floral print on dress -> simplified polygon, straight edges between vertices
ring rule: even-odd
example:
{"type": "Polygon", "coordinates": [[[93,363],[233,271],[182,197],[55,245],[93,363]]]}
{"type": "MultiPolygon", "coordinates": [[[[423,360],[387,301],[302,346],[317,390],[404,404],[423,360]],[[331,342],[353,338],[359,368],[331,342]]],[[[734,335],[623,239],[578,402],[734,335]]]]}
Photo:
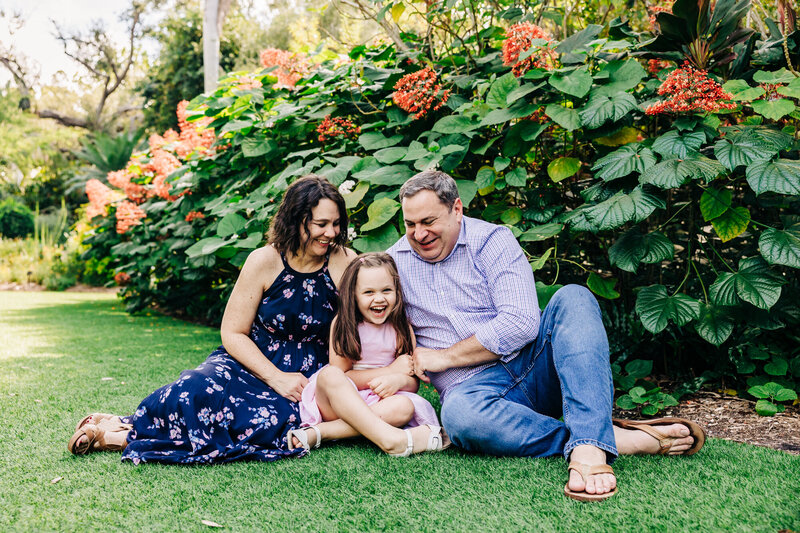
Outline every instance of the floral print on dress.
{"type": "MultiPolygon", "coordinates": [[[[124,461],[190,464],[206,464],[245,460],[273,461],[281,458],[302,456],[306,453],[303,449],[286,450],[285,432],[300,425],[298,405],[281,396],[252,374],[220,347],[195,369],[184,371],[177,380],[157,390],[144,399],[134,414],[124,419],[133,425],[123,457],[124,461]]],[[[337,307],[337,293],[325,263],[322,269],[309,274],[293,271],[284,260],[284,270],[262,296],[249,337],[269,361],[284,372],[300,372],[309,377],[326,363],[329,328],[337,307]]]]}

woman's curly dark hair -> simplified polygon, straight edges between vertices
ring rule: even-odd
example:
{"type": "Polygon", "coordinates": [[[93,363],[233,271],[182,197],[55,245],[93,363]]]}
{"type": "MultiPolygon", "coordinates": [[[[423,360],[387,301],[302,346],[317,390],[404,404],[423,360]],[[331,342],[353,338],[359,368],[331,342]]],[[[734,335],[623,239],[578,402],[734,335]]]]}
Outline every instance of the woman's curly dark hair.
{"type": "Polygon", "coordinates": [[[312,217],[312,209],[317,206],[322,199],[328,199],[336,203],[339,213],[339,223],[340,231],[331,244],[332,249],[346,244],[347,238],[348,218],[344,200],[338,189],[323,177],[311,174],[300,178],[289,186],[279,207],[277,214],[273,217],[269,230],[268,241],[281,253],[287,253],[296,254],[301,247],[303,231],[308,234],[308,225],[312,217]]]}

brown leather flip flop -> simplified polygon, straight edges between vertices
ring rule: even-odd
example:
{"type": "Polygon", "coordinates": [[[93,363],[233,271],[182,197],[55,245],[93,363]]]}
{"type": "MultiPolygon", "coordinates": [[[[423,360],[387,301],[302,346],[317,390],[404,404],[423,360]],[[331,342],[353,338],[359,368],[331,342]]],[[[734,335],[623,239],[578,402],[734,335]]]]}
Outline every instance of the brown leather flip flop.
{"type": "Polygon", "coordinates": [[[659,443],[660,449],[658,454],[668,454],[673,441],[684,437],[674,437],[666,435],[654,427],[660,425],[681,424],[687,427],[695,441],[692,447],[685,451],[674,455],[693,455],[703,447],[706,439],[706,433],[704,429],[696,423],[684,418],[670,417],[666,417],[656,419],[635,421],[637,420],[612,419],[612,423],[617,426],[626,429],[631,429],[640,430],[655,438],[659,443]]]}
{"type": "Polygon", "coordinates": [[[68,448],[70,452],[77,455],[81,455],[99,451],[123,451],[127,445],[127,441],[122,445],[113,444],[105,442],[105,436],[107,432],[95,425],[90,424],[86,424],[75,432],[68,444],[68,448]],[[77,444],[82,436],[87,436],[88,443],[77,444]]]}
{"type": "MultiPolygon", "coordinates": [[[[581,476],[585,484],[588,476],[605,473],[614,474],[612,467],[606,464],[596,465],[588,465],[577,462],[569,462],[568,471],[573,470],[577,471],[581,476]]],[[[564,494],[568,497],[578,501],[589,502],[601,501],[609,498],[613,496],[617,493],[617,487],[608,493],[600,494],[591,494],[584,491],[579,492],[570,490],[567,482],[564,489],[564,494]]]]}

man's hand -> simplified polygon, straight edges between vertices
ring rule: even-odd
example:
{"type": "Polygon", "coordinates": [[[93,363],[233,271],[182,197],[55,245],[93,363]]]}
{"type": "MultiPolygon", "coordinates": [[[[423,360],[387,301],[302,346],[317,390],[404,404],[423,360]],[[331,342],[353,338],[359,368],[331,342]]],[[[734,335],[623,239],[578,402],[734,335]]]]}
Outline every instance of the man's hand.
{"type": "Polygon", "coordinates": [[[383,399],[387,398],[395,394],[410,378],[403,374],[388,374],[374,378],[367,383],[371,390],[383,399]]]}
{"type": "Polygon", "coordinates": [[[290,373],[278,371],[276,375],[272,376],[269,380],[267,384],[275,390],[280,395],[294,402],[300,401],[303,388],[308,384],[308,379],[302,373],[290,373]]]}
{"type": "Polygon", "coordinates": [[[430,384],[430,379],[426,374],[427,371],[440,372],[451,367],[449,360],[446,354],[446,350],[435,350],[421,347],[417,347],[414,351],[412,357],[414,368],[414,372],[419,379],[430,384]]]}

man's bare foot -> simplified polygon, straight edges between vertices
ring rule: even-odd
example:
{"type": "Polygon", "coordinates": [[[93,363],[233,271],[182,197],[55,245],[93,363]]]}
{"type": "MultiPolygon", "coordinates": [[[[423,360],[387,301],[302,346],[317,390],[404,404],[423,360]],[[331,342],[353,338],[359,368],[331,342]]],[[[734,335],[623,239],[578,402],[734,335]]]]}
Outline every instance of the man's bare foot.
{"type": "MultiPolygon", "coordinates": [[[[636,429],[626,429],[614,425],[614,432],[617,448],[620,454],[626,455],[641,454],[656,454],[660,453],[661,446],[658,439],[642,430],[636,429]]],[[[669,439],[669,449],[665,454],[672,455],[678,455],[684,453],[691,448],[694,443],[694,439],[690,434],[689,428],[685,424],[676,423],[672,424],[658,425],[652,427],[669,439]]]]}
{"type": "MultiPolygon", "coordinates": [[[[578,471],[570,470],[569,475],[568,488],[574,492],[582,492],[599,495],[608,493],[614,490],[616,486],[616,478],[613,474],[607,473],[589,475],[585,481],[578,471]]],[[[607,464],[606,455],[605,451],[594,446],[588,445],[579,445],[574,448],[570,454],[569,461],[580,463],[591,466],[607,464]]]]}

